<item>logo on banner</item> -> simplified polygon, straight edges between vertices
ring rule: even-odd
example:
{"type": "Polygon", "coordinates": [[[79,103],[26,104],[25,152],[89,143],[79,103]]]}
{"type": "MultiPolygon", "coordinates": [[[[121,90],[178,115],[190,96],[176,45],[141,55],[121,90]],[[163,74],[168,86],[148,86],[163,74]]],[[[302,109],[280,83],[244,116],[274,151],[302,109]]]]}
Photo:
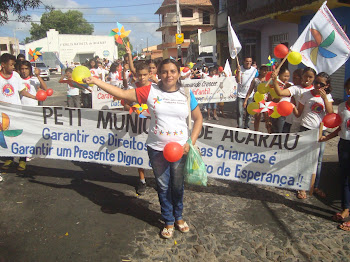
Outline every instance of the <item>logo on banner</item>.
{"type": "Polygon", "coordinates": [[[324,108],[322,104],[318,103],[314,103],[311,107],[311,111],[315,113],[320,114],[323,110],[324,108]]]}
{"type": "Polygon", "coordinates": [[[14,95],[14,89],[12,85],[11,84],[7,84],[3,86],[2,92],[4,96],[9,97],[10,97],[14,95]]]}
{"type": "Polygon", "coordinates": [[[1,113],[2,117],[0,124],[0,146],[3,148],[7,148],[6,139],[5,141],[5,136],[10,137],[16,137],[22,134],[23,130],[9,130],[10,124],[10,119],[7,114],[3,113],[2,114],[1,113]]]}
{"type": "Polygon", "coordinates": [[[335,34],[334,30],[332,31],[328,37],[324,40],[322,34],[317,30],[312,28],[310,29],[313,39],[315,40],[308,41],[303,44],[300,50],[300,52],[308,49],[312,49],[310,55],[311,61],[316,67],[317,63],[317,59],[318,55],[320,55],[325,58],[333,58],[337,56],[337,55],[330,51],[326,49],[328,47],[334,42],[335,38],[335,34]]]}

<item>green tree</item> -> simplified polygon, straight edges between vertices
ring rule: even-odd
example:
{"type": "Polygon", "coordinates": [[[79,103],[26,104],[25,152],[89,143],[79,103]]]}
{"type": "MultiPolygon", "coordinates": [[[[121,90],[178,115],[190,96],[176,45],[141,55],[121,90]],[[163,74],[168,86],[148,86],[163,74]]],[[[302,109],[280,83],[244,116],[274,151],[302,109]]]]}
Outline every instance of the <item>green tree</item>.
{"type": "MultiPolygon", "coordinates": [[[[116,43],[118,48],[118,57],[121,58],[126,54],[126,50],[124,45],[116,43]]],[[[128,41],[130,44],[130,48],[132,52],[133,48],[133,47],[131,43],[130,42],[128,37],[124,37],[126,38],[123,38],[124,43],[126,44],[128,41]]]]}
{"type": "Polygon", "coordinates": [[[40,24],[31,23],[31,27],[30,32],[31,36],[30,38],[26,38],[26,42],[40,39],[46,37],[46,32],[50,29],[56,29],[61,34],[77,34],[90,35],[93,33],[94,29],[93,25],[89,24],[83,16],[84,15],[80,11],[70,10],[64,13],[59,10],[54,10],[43,14],[40,20],[40,24]]]}
{"type": "Polygon", "coordinates": [[[24,0],[26,1],[20,0],[1,0],[0,3],[0,25],[6,24],[9,20],[8,16],[10,12],[11,13],[16,16],[18,21],[25,22],[29,21],[31,17],[28,15],[23,15],[22,13],[27,10],[30,9],[38,8],[40,4],[42,4],[41,0],[24,0]]]}

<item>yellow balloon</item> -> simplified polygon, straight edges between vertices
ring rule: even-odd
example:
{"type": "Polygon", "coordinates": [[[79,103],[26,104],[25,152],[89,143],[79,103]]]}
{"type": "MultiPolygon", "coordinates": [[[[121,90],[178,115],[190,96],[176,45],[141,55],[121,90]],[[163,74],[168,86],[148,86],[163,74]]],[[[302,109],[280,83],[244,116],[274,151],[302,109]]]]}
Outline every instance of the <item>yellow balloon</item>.
{"type": "Polygon", "coordinates": [[[260,83],[257,88],[257,90],[260,94],[264,94],[268,92],[269,90],[268,88],[270,87],[266,86],[266,83],[260,83]]]}
{"type": "Polygon", "coordinates": [[[86,78],[91,76],[91,72],[90,71],[87,67],[83,66],[78,66],[73,69],[72,76],[73,81],[77,82],[81,84],[83,83],[82,79],[86,78]]]}
{"type": "Polygon", "coordinates": [[[270,88],[270,94],[272,98],[276,98],[277,99],[281,97],[277,95],[276,91],[272,88],[270,88]]]}
{"type": "Polygon", "coordinates": [[[195,63],[191,62],[189,64],[188,62],[188,66],[191,70],[193,68],[194,64],[195,63]]]}
{"type": "Polygon", "coordinates": [[[263,100],[264,100],[265,97],[264,94],[262,94],[258,92],[257,91],[254,95],[254,99],[256,103],[257,101],[257,103],[263,100]]]}
{"type": "Polygon", "coordinates": [[[270,117],[275,118],[279,118],[281,115],[277,112],[277,108],[278,107],[274,106],[274,111],[270,116],[270,117]]]}
{"type": "Polygon", "coordinates": [[[302,59],[302,55],[298,52],[292,51],[294,52],[289,53],[288,57],[287,58],[288,62],[293,65],[297,65],[301,63],[302,59]]]}
{"type": "Polygon", "coordinates": [[[259,109],[260,107],[258,103],[254,102],[250,103],[247,107],[247,112],[251,115],[255,115],[257,112],[252,111],[255,109],[259,109]]]}

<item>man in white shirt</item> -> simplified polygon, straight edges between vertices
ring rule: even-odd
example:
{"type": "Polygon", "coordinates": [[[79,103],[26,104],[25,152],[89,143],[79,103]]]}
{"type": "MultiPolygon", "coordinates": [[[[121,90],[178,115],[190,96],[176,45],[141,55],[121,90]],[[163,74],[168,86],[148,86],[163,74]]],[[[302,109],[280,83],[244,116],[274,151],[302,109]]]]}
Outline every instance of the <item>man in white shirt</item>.
{"type": "MultiPolygon", "coordinates": [[[[236,78],[238,83],[237,96],[237,118],[238,128],[242,128],[249,129],[249,119],[250,121],[249,115],[243,105],[245,99],[248,91],[252,82],[256,75],[257,69],[252,66],[252,57],[245,57],[243,63],[243,69],[239,65],[237,68],[236,78]],[[245,118],[244,123],[242,122],[245,114],[245,118]]],[[[253,91],[248,100],[247,104],[251,104],[254,93],[253,91]]]]}

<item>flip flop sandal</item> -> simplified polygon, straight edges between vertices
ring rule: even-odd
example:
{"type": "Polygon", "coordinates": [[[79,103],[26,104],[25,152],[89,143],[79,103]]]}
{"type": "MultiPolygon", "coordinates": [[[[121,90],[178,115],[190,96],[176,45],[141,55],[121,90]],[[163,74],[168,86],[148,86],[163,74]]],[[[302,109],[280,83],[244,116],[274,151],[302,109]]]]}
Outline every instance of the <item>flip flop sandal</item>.
{"type": "Polygon", "coordinates": [[[317,188],[314,189],[314,195],[315,193],[318,197],[322,198],[326,198],[326,194],[321,190],[317,188]]]}
{"type": "Polygon", "coordinates": [[[297,194],[297,198],[300,199],[306,199],[307,197],[306,192],[302,191],[298,191],[297,194]]]}
{"type": "Polygon", "coordinates": [[[347,217],[343,217],[340,212],[338,213],[336,213],[336,214],[332,216],[332,220],[336,222],[344,222],[344,219],[348,217],[347,215],[347,217]]]}
{"type": "Polygon", "coordinates": [[[345,231],[350,231],[350,222],[344,222],[343,224],[339,225],[339,229],[341,229],[345,231]]]}
{"type": "Polygon", "coordinates": [[[163,238],[168,239],[172,238],[174,233],[174,227],[168,228],[164,227],[160,234],[163,238]]]}
{"type": "Polygon", "coordinates": [[[185,233],[189,232],[189,227],[187,223],[185,221],[183,224],[179,224],[175,223],[175,224],[177,228],[180,232],[185,233]]]}

